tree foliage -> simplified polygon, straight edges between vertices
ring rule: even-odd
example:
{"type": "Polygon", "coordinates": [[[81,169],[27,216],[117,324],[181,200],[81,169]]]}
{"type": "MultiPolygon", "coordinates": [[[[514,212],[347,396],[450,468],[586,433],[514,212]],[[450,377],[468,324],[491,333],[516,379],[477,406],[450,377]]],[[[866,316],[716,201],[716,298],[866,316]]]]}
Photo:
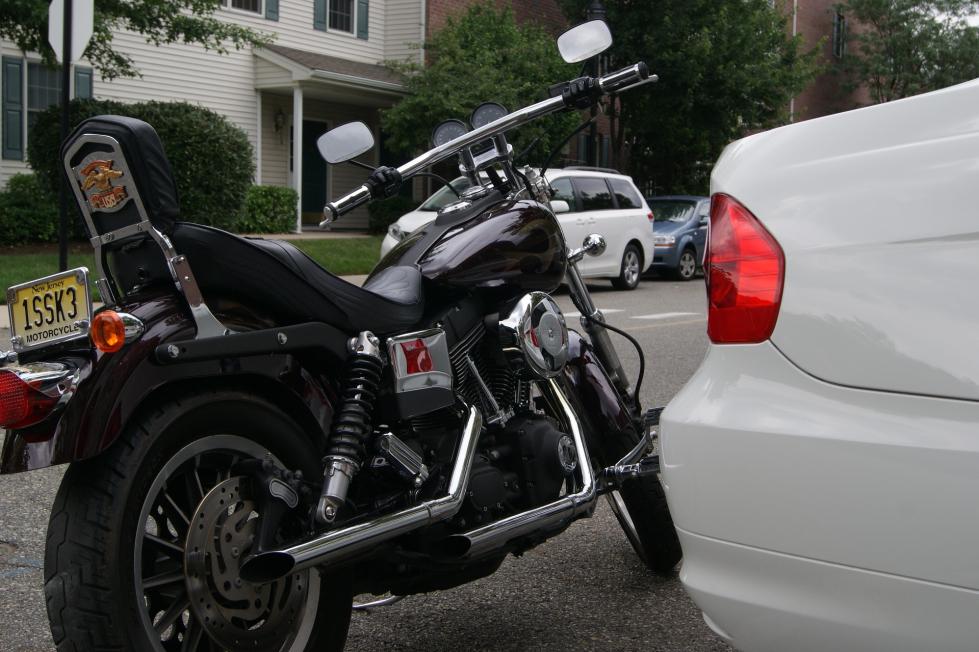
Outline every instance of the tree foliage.
{"type": "MultiPolygon", "coordinates": [[[[145,37],[147,42],[158,45],[176,42],[196,44],[224,54],[229,46],[239,49],[248,45],[261,45],[270,41],[267,36],[233,23],[218,20],[213,16],[222,0],[95,0],[94,33],[84,53],[105,80],[121,76],[137,76],[138,72],[131,57],[113,48],[113,32],[121,29],[135,32],[145,37]]],[[[10,39],[24,52],[40,52],[46,64],[55,65],[54,53],[47,40],[49,0],[1,0],[0,5],[0,38],[10,39]]]]}
{"type": "MultiPolygon", "coordinates": [[[[406,74],[407,97],[392,108],[382,112],[382,125],[389,136],[387,143],[392,150],[408,155],[428,148],[432,130],[439,122],[451,118],[467,121],[471,111],[484,101],[495,101],[513,110],[543,99],[548,86],[577,76],[578,68],[563,62],[559,55],[553,38],[538,26],[529,24],[517,25],[511,8],[496,9],[491,5],[474,5],[459,17],[450,17],[445,26],[425,46],[430,59],[427,66],[388,62],[391,66],[406,74]]],[[[517,153],[539,137],[531,159],[536,163],[574,129],[578,122],[577,116],[562,114],[539,120],[507,134],[517,153]]]]}
{"type": "Polygon", "coordinates": [[[842,66],[850,90],[866,85],[874,102],[884,102],[934,90],[979,77],[979,29],[969,25],[966,18],[979,12],[979,3],[974,0],[848,0],[836,7],[847,19],[851,27],[847,47],[842,66]]]}
{"type": "MultiPolygon", "coordinates": [[[[644,59],[660,81],[623,94],[617,104],[613,151],[629,143],[629,171],[640,184],[650,182],[656,192],[706,192],[710,168],[726,144],[750,132],[778,125],[787,120],[790,99],[811,81],[819,69],[816,48],[805,52],[800,38],[787,35],[786,17],[766,0],[655,0],[603,0],[614,41],[609,53],[612,70],[644,59]]],[[[573,22],[583,21],[588,0],[561,0],[567,14],[573,22]]]]}

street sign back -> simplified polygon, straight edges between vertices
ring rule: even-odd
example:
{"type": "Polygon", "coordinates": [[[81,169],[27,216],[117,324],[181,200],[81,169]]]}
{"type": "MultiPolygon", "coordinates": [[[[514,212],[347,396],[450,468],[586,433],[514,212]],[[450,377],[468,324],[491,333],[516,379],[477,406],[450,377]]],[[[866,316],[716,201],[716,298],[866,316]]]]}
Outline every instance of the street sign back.
{"type": "MultiPolygon", "coordinates": [[[[94,25],[94,0],[72,0],[71,39],[71,51],[70,61],[76,61],[81,58],[93,33],[94,25]]],[[[48,39],[54,51],[59,62],[63,62],[63,42],[64,0],[52,0],[49,6],[48,18],[49,22],[48,39]]]]}

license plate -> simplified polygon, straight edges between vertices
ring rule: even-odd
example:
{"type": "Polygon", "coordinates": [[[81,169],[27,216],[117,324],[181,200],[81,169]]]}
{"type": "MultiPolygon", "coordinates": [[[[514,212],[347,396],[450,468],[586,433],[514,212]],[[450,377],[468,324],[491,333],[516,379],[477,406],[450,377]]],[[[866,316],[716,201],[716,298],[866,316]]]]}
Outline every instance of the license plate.
{"type": "Polygon", "coordinates": [[[91,318],[92,308],[88,285],[88,268],[81,267],[8,288],[7,296],[11,330],[11,341],[15,351],[24,351],[86,336],[88,324],[91,318]]]}

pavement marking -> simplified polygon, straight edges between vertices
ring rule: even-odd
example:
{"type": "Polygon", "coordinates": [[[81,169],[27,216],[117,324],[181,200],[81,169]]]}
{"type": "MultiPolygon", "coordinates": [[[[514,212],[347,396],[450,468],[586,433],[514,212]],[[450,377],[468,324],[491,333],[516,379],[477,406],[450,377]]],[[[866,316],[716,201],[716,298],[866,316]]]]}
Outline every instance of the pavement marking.
{"type": "Polygon", "coordinates": [[[682,325],[703,324],[705,320],[701,319],[695,319],[693,320],[675,321],[663,323],[652,324],[644,326],[632,327],[628,328],[628,332],[641,331],[662,328],[669,328],[682,325]]]}
{"type": "MultiPolygon", "coordinates": [[[[599,308],[599,311],[605,314],[610,314],[615,313],[624,312],[624,309],[611,309],[599,308]]],[[[568,312],[564,313],[565,317],[581,317],[581,312],[568,312]]]]}
{"type": "Polygon", "coordinates": [[[677,317],[698,316],[702,317],[701,313],[685,312],[667,312],[665,313],[659,313],[643,315],[633,316],[630,318],[637,319],[652,320],[667,319],[677,317]]]}

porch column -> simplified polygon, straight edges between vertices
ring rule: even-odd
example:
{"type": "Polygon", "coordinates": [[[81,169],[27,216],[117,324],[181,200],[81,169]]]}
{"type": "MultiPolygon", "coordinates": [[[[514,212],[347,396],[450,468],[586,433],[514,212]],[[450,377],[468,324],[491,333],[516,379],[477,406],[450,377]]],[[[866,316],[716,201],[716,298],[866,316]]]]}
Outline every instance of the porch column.
{"type": "Polygon", "coordinates": [[[262,158],[263,154],[262,149],[263,132],[262,127],[262,95],[261,91],[256,91],[256,166],[255,181],[256,185],[262,185],[262,158]]]}
{"type": "Polygon", "coordinates": [[[296,212],[296,233],[302,233],[302,180],[303,140],[303,92],[301,87],[297,85],[294,89],[293,96],[293,185],[298,197],[296,212]]]}

